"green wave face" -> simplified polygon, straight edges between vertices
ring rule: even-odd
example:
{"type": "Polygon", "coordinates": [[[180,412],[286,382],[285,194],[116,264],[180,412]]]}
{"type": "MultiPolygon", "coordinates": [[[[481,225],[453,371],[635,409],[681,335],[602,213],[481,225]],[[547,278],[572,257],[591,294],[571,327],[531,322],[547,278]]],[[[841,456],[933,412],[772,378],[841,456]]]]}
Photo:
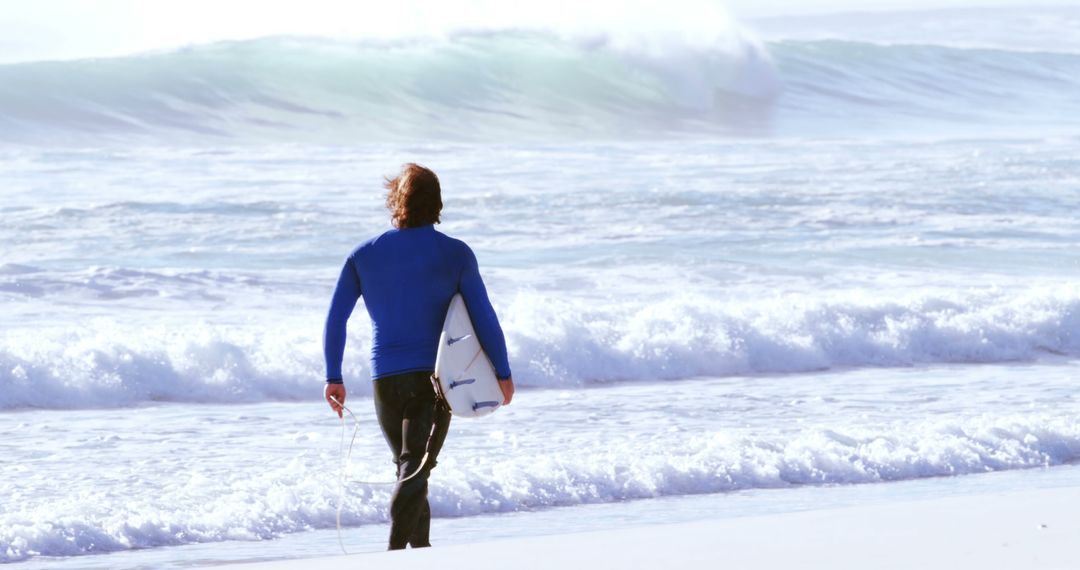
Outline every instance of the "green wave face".
{"type": "Polygon", "coordinates": [[[829,40],[774,42],[763,46],[751,41],[728,41],[709,47],[670,42],[630,48],[604,38],[570,39],[549,32],[468,32],[443,38],[374,43],[295,38],[275,38],[205,45],[173,52],[110,59],[0,65],[0,142],[37,143],[150,140],[160,142],[308,142],[342,144],[375,142],[456,141],[510,142],[645,139],[769,134],[827,136],[866,132],[1012,129],[1070,126],[1080,113],[1080,55],[920,45],[887,45],[829,40]]]}
{"type": "Polygon", "coordinates": [[[766,117],[775,94],[775,77],[765,55],[749,43],[736,52],[704,49],[638,55],[612,47],[606,40],[579,41],[539,32],[463,33],[446,39],[383,43],[349,43],[310,39],[276,38],[209,45],[168,53],[99,60],[0,66],[0,138],[17,141],[46,141],[61,133],[92,137],[207,138],[331,142],[439,140],[536,140],[649,136],[669,132],[721,131],[755,126],[744,118],[747,106],[766,117]]]}

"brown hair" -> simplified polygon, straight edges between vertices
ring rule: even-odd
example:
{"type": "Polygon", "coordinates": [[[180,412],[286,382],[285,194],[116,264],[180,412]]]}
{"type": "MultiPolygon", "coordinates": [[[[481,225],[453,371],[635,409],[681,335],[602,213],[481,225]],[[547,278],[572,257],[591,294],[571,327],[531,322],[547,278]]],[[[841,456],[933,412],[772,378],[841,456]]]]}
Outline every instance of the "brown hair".
{"type": "Polygon", "coordinates": [[[414,163],[403,164],[400,174],[393,178],[387,177],[384,185],[388,192],[386,199],[386,206],[390,210],[393,224],[396,228],[410,228],[439,223],[442,206],[440,183],[434,172],[429,169],[414,163]]]}

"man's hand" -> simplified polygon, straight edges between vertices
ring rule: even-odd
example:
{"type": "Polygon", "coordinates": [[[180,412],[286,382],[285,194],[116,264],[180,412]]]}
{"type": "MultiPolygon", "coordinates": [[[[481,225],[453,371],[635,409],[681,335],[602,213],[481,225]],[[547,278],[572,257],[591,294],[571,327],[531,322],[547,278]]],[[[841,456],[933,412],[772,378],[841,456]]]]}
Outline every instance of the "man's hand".
{"type": "Polygon", "coordinates": [[[498,384],[502,392],[504,398],[503,405],[508,405],[511,403],[515,390],[512,377],[510,377],[505,380],[499,380],[498,384]]]}
{"type": "Polygon", "coordinates": [[[346,390],[344,384],[336,384],[328,383],[325,388],[324,395],[326,400],[334,412],[341,418],[344,411],[342,407],[346,398],[346,390]]]}

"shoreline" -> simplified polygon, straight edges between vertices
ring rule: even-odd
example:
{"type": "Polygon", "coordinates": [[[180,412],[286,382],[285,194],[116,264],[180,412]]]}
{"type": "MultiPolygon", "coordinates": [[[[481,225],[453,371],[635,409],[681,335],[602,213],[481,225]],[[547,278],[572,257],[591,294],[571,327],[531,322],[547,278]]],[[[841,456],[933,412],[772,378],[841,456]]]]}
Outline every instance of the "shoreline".
{"type": "Polygon", "coordinates": [[[865,505],[586,532],[484,541],[401,552],[380,552],[226,565],[217,568],[241,570],[285,570],[350,563],[367,568],[421,569],[436,564],[477,569],[500,568],[511,562],[518,568],[655,568],[668,565],[720,563],[730,567],[879,568],[1053,568],[1080,568],[1080,552],[1074,548],[1075,537],[1080,535],[1080,520],[1076,519],[1073,505],[1080,504],[1080,486],[1045,489],[986,493],[956,497],[865,505]]]}

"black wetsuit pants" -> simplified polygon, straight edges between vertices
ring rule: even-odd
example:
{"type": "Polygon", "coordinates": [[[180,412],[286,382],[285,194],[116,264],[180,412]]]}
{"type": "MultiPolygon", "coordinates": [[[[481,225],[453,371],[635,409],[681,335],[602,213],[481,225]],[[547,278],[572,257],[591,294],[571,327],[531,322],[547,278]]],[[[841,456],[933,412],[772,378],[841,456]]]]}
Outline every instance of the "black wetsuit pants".
{"type": "Polygon", "coordinates": [[[407,477],[419,469],[426,451],[429,456],[420,472],[409,480],[397,484],[392,497],[390,509],[391,526],[389,544],[390,550],[403,549],[410,544],[413,548],[430,546],[429,534],[431,513],[427,497],[429,475],[445,439],[451,418],[448,408],[442,401],[438,401],[430,379],[431,372],[410,372],[381,378],[374,381],[374,399],[377,416],[384,435],[393,453],[399,480],[407,477]]]}

